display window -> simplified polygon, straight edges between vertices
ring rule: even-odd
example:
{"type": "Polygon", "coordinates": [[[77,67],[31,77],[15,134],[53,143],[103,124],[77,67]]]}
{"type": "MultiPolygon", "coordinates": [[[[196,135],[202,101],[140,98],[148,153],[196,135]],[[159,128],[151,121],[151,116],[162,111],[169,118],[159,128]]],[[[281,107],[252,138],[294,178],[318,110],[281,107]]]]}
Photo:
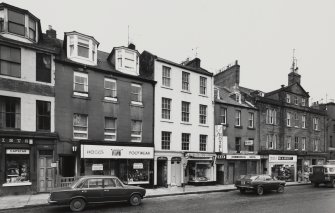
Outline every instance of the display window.
{"type": "Polygon", "coordinates": [[[213,180],[212,171],[213,168],[211,162],[188,162],[189,174],[189,182],[204,182],[211,181],[213,180]]]}
{"type": "Polygon", "coordinates": [[[287,182],[291,182],[295,181],[295,167],[294,165],[290,165],[276,164],[271,167],[271,173],[272,177],[273,177],[279,180],[283,180],[287,182]]]}
{"type": "Polygon", "coordinates": [[[30,177],[29,150],[28,150],[23,154],[12,154],[16,152],[12,150],[7,150],[7,153],[5,157],[6,165],[6,174],[5,172],[6,180],[6,184],[3,185],[23,185],[26,183],[31,183],[30,181],[30,177]]]}
{"type": "Polygon", "coordinates": [[[128,160],[128,181],[127,179],[128,184],[149,184],[149,161],[147,160],[128,160]]]}

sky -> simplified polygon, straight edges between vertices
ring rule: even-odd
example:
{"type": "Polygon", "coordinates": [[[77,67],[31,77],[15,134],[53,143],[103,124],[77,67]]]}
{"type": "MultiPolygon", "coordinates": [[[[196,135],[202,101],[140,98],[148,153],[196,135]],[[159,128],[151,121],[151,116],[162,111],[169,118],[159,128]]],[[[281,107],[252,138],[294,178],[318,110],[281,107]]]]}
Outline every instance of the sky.
{"type": "Polygon", "coordinates": [[[294,48],[301,77],[301,84],[311,97],[310,102],[318,101],[324,103],[335,98],[335,24],[335,0],[329,0],[228,0],[99,0],[93,1],[81,0],[59,0],[55,1],[37,0],[7,0],[6,3],[28,10],[41,20],[43,33],[47,30],[50,24],[57,32],[57,38],[64,39],[64,32],[76,31],[95,37],[100,43],[99,50],[110,52],[114,47],[127,45],[129,31],[129,41],[134,43],[140,53],[145,50],[149,51],[160,57],[180,63],[188,58],[200,57],[202,67],[214,73],[237,60],[241,67],[240,74],[240,86],[267,92],[278,89],[282,84],[287,85],[294,48]]]}

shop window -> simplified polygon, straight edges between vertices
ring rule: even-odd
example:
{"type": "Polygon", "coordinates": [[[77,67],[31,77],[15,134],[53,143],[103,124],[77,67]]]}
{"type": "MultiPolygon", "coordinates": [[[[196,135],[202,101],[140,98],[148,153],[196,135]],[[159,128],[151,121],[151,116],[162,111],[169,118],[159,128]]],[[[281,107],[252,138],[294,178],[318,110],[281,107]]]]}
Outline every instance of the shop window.
{"type": "Polygon", "coordinates": [[[199,120],[200,124],[206,124],[207,120],[207,106],[205,105],[201,105],[200,103],[199,110],[199,120]]]}
{"type": "Polygon", "coordinates": [[[118,100],[116,99],[117,97],[117,87],[116,80],[114,79],[105,78],[104,81],[105,95],[105,99],[108,100],[118,100]]]}
{"type": "Polygon", "coordinates": [[[166,119],[168,120],[170,119],[171,103],[171,99],[167,98],[162,98],[162,119],[166,119]]]}
{"type": "Polygon", "coordinates": [[[213,180],[212,171],[213,168],[210,162],[193,162],[189,161],[188,165],[189,171],[188,169],[189,175],[189,182],[204,182],[211,181],[213,180]]]}
{"type": "Polygon", "coordinates": [[[4,46],[0,46],[0,74],[3,75],[20,78],[21,76],[21,49],[4,46]]]}
{"type": "Polygon", "coordinates": [[[191,103],[187,102],[182,101],[182,121],[185,122],[189,122],[189,116],[190,112],[189,107],[190,109],[190,104],[191,103]]]}
{"type": "Polygon", "coordinates": [[[40,53],[36,53],[36,81],[51,83],[51,56],[47,54],[40,53]]]}
{"type": "Polygon", "coordinates": [[[117,129],[116,122],[116,118],[109,117],[105,117],[105,129],[104,134],[105,140],[114,141],[116,141],[116,127],[117,129]]]}
{"type": "Polygon", "coordinates": [[[186,133],[182,133],[182,150],[189,150],[190,135],[191,134],[186,133]]]}
{"type": "Polygon", "coordinates": [[[79,114],[74,114],[73,121],[73,135],[74,139],[87,139],[88,137],[88,117],[87,115],[79,114]]]}
{"type": "Polygon", "coordinates": [[[50,119],[51,113],[51,103],[46,101],[36,101],[36,112],[37,130],[45,130],[50,131],[51,125],[51,117],[50,119]]]}
{"type": "Polygon", "coordinates": [[[74,95],[82,96],[87,97],[88,97],[88,75],[86,73],[82,73],[74,72],[74,95]]]}
{"type": "Polygon", "coordinates": [[[137,103],[141,104],[142,102],[142,86],[138,84],[131,84],[131,99],[132,103],[137,103]]]}
{"type": "Polygon", "coordinates": [[[161,140],[162,144],[161,145],[162,150],[170,150],[171,133],[172,132],[168,132],[162,131],[161,140]]]}
{"type": "Polygon", "coordinates": [[[295,165],[288,165],[276,164],[278,165],[273,165],[273,167],[271,169],[271,176],[274,177],[279,180],[283,180],[287,182],[291,182],[295,181],[295,175],[294,177],[295,171],[295,165]]]}
{"type": "Polygon", "coordinates": [[[198,150],[202,151],[206,151],[207,147],[207,135],[200,135],[200,149],[198,150]]]}
{"type": "Polygon", "coordinates": [[[31,150],[19,149],[7,149],[5,158],[6,162],[6,183],[3,185],[16,185],[29,184],[30,182],[30,171],[29,156],[30,158],[29,152],[31,150]]]}
{"type": "Polygon", "coordinates": [[[18,98],[8,97],[4,96],[0,96],[0,128],[10,128],[19,129],[20,127],[21,117],[20,110],[21,112],[20,105],[20,99],[18,98]]]}
{"type": "Polygon", "coordinates": [[[127,170],[128,174],[128,178],[127,183],[130,184],[149,184],[149,161],[145,160],[128,160],[128,168],[127,170]]]}
{"type": "Polygon", "coordinates": [[[142,138],[142,121],[138,120],[132,120],[131,125],[131,142],[141,142],[142,138]]]}
{"type": "Polygon", "coordinates": [[[236,137],[235,140],[235,149],[237,153],[240,153],[241,149],[241,138],[240,137],[236,137]]]}

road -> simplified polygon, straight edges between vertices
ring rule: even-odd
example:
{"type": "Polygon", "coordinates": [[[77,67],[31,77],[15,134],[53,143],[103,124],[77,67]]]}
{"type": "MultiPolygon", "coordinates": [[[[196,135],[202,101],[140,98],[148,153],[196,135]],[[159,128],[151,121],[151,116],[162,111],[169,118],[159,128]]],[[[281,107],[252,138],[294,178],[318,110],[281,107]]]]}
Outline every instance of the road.
{"type": "MultiPolygon", "coordinates": [[[[335,189],[323,187],[315,188],[309,185],[304,186],[295,186],[287,187],[284,193],[280,194],[276,192],[267,192],[263,196],[259,196],[253,193],[240,194],[239,191],[235,191],[214,193],[186,195],[144,199],[142,205],[134,207],[124,204],[114,204],[94,206],[90,206],[83,212],[88,213],[119,212],[140,212],[147,213],[154,212],[165,213],[196,212],[202,213],[243,212],[248,212],[252,213],[259,212],[277,212],[286,213],[290,212],[295,213],[331,213],[335,212],[335,189]]],[[[71,212],[68,207],[49,206],[45,207],[35,207],[31,208],[1,211],[0,212],[13,213],[48,213],[71,212]]]]}

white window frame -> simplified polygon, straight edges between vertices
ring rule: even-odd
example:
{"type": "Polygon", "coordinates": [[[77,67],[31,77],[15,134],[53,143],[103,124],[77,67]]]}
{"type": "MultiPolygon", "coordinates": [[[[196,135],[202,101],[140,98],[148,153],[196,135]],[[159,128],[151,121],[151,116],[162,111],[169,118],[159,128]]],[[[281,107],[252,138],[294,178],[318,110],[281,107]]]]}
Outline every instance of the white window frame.
{"type": "Polygon", "coordinates": [[[108,141],[116,141],[117,139],[117,119],[112,117],[105,117],[105,121],[104,134],[106,136],[114,136],[116,138],[114,139],[108,139],[105,137],[105,139],[103,140],[108,141]],[[106,128],[106,118],[114,120],[115,124],[115,129],[110,128],[106,128]],[[108,130],[106,133],[106,129],[109,130],[115,130],[115,133],[108,132],[108,130]]]}
{"type": "Polygon", "coordinates": [[[88,139],[88,115],[76,113],[74,113],[73,118],[73,138],[76,139],[88,139]],[[75,121],[75,116],[85,116],[86,118],[86,126],[82,126],[75,125],[74,119],[75,121]],[[75,137],[75,133],[84,134],[86,134],[86,137],[75,137]],[[86,129],[86,131],[75,130],[75,127],[77,126],[81,128],[85,127],[86,129]]]}
{"type": "Polygon", "coordinates": [[[235,113],[235,126],[241,126],[241,110],[236,110],[235,113]]]}
{"type": "Polygon", "coordinates": [[[303,151],[307,150],[306,149],[306,137],[302,137],[304,138],[301,138],[302,150],[303,151]]]}
{"type": "Polygon", "coordinates": [[[82,58],[88,60],[90,59],[90,52],[92,51],[92,47],[90,47],[90,39],[79,36],[78,35],[77,46],[77,57],[82,58]],[[88,56],[87,57],[81,56],[79,54],[79,47],[82,47],[87,48],[87,52],[88,56]],[[86,44],[84,45],[82,45],[78,43],[86,44]],[[86,45],[88,46],[85,46],[86,45]]]}
{"type": "Polygon", "coordinates": [[[287,103],[291,103],[291,98],[290,94],[286,94],[286,101],[287,103]]]}
{"type": "Polygon", "coordinates": [[[302,128],[304,128],[305,130],[306,126],[306,115],[302,115],[302,128]]]}
{"type": "Polygon", "coordinates": [[[287,146],[287,150],[291,150],[292,138],[291,136],[287,136],[287,143],[286,141],[287,146]]]}
{"type": "Polygon", "coordinates": [[[291,127],[291,113],[289,112],[287,112],[287,120],[286,118],[287,123],[286,123],[288,127],[291,127]]]}
{"type": "Polygon", "coordinates": [[[207,78],[202,76],[200,76],[199,81],[200,81],[199,88],[199,93],[202,95],[207,95],[207,78]],[[204,92],[202,91],[203,89],[204,91],[204,92]]]}
{"type": "Polygon", "coordinates": [[[266,112],[267,113],[266,118],[266,122],[267,124],[271,124],[276,125],[276,120],[277,120],[276,118],[277,114],[275,109],[270,109],[268,108],[266,112]]]}
{"type": "Polygon", "coordinates": [[[299,117],[298,113],[294,113],[294,125],[295,127],[299,127],[299,123],[298,125],[299,121],[299,117]]]}
{"type": "Polygon", "coordinates": [[[171,67],[168,67],[163,65],[162,68],[162,84],[165,88],[166,87],[170,88],[171,86],[171,67]]]}
{"type": "Polygon", "coordinates": [[[161,114],[161,118],[165,120],[170,120],[171,118],[171,107],[172,99],[168,98],[162,97],[162,103],[161,108],[162,106],[161,114]],[[163,117],[166,116],[168,117],[163,117]]]}
{"type": "Polygon", "coordinates": [[[142,135],[143,129],[142,131],[143,125],[143,124],[142,120],[132,120],[131,123],[131,142],[141,142],[142,140],[142,135]],[[140,134],[134,134],[132,133],[136,131],[133,128],[133,127],[134,122],[141,122],[140,134]]]}
{"type": "Polygon", "coordinates": [[[185,91],[189,92],[190,90],[190,73],[183,71],[182,74],[182,90],[185,91]],[[185,87],[184,85],[185,83],[185,87]]]}
{"type": "Polygon", "coordinates": [[[306,99],[304,98],[302,98],[301,103],[302,106],[306,106],[306,99]]]}
{"type": "Polygon", "coordinates": [[[208,142],[207,144],[208,139],[208,135],[200,134],[199,137],[199,151],[207,151],[207,146],[208,142]],[[204,138],[206,140],[201,140],[204,138]]]}
{"type": "Polygon", "coordinates": [[[294,139],[294,149],[297,150],[299,149],[299,137],[294,137],[295,141],[294,139]]]}
{"type": "MultiPolygon", "coordinates": [[[[73,94],[79,96],[88,97],[88,75],[89,74],[85,73],[74,72],[73,79],[73,92],[74,90],[73,94]],[[76,76],[83,78],[86,78],[86,83],[87,81],[86,86],[84,82],[83,86],[84,84],[84,91],[76,91],[76,76]]],[[[83,83],[79,83],[77,84],[81,84],[83,83]]]]}
{"type": "Polygon", "coordinates": [[[254,113],[252,112],[247,113],[249,114],[248,125],[249,128],[254,128],[254,113]]]}
{"type": "Polygon", "coordinates": [[[189,123],[190,121],[190,107],[191,103],[190,102],[182,101],[181,104],[181,121],[184,122],[189,123]],[[187,108],[182,106],[185,104],[186,107],[187,105],[187,108]],[[187,118],[187,120],[184,120],[184,118],[187,118]]]}
{"type": "Polygon", "coordinates": [[[112,91],[112,94],[115,90],[115,96],[113,97],[105,96],[105,98],[104,96],[105,100],[110,100],[117,101],[117,81],[114,79],[108,78],[104,78],[104,88],[105,90],[109,90],[112,91]],[[106,81],[109,82],[113,83],[115,84],[115,88],[113,91],[113,88],[106,88],[106,81]]]}
{"type": "Polygon", "coordinates": [[[132,93],[132,92],[131,90],[131,95],[135,94],[139,96],[139,98],[137,98],[141,101],[137,101],[131,100],[132,105],[133,104],[140,105],[142,105],[142,85],[138,84],[133,84],[132,82],[131,87],[136,87],[140,88],[140,92],[138,94],[136,93],[132,93]]]}
{"type": "Polygon", "coordinates": [[[276,149],[277,137],[277,135],[276,134],[270,135],[272,134],[268,134],[267,137],[267,148],[272,150],[276,149]]]}
{"type": "Polygon", "coordinates": [[[208,109],[207,105],[204,105],[200,104],[199,107],[199,123],[203,125],[206,124],[207,124],[207,107],[208,109]],[[203,121],[204,119],[204,123],[203,121]]]}
{"type": "Polygon", "coordinates": [[[190,149],[191,134],[189,133],[182,133],[182,139],[181,150],[186,150],[186,151],[190,149]],[[187,149],[185,148],[187,145],[187,149]],[[185,140],[186,139],[188,140],[185,140]]]}
{"type": "Polygon", "coordinates": [[[313,130],[314,130],[318,131],[319,129],[319,118],[314,117],[313,120],[313,130]]]}
{"type": "Polygon", "coordinates": [[[220,107],[220,121],[222,121],[221,124],[226,125],[227,123],[227,108],[225,107],[220,107]],[[223,115],[222,113],[223,110],[223,115]]]}

